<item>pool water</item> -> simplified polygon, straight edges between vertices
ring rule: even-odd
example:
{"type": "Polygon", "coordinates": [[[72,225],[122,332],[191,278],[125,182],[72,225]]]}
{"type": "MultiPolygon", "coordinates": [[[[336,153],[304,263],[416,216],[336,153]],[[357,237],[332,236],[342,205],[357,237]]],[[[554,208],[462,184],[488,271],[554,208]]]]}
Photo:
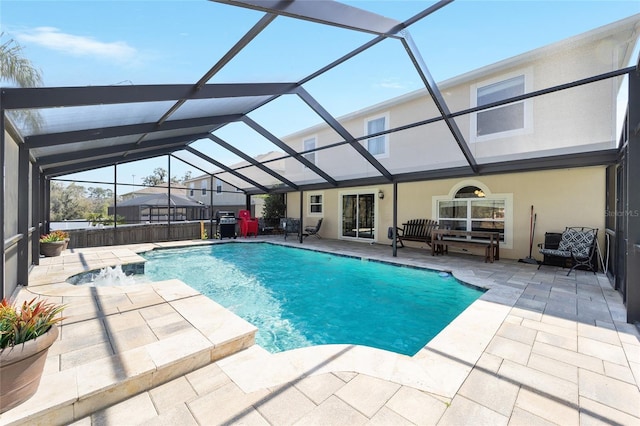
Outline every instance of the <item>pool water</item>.
{"type": "Polygon", "coordinates": [[[153,281],[177,278],[258,327],[255,342],[272,353],[319,344],[354,344],[370,346],[408,355],[414,355],[466,308],[482,294],[482,290],[463,285],[450,275],[442,276],[437,272],[421,269],[397,266],[376,262],[265,243],[229,243],[210,246],[176,249],[157,250],[144,254],[146,260],[145,275],[153,281]]]}

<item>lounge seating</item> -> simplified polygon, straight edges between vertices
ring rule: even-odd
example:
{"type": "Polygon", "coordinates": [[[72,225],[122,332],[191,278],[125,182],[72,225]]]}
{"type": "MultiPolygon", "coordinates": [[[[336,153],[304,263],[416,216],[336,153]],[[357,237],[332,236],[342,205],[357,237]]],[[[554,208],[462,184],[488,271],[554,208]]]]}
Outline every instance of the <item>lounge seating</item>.
{"type": "MultiPolygon", "coordinates": [[[[424,243],[431,246],[431,231],[438,228],[438,222],[430,219],[412,219],[407,222],[402,224],[402,227],[397,227],[396,237],[400,247],[404,247],[403,241],[412,241],[424,243]]],[[[393,239],[392,228],[389,228],[389,238],[393,239]]]]}
{"type": "Polygon", "coordinates": [[[321,227],[323,220],[323,218],[321,218],[316,225],[317,226],[308,226],[304,228],[303,237],[305,238],[309,236],[310,235],[314,235],[318,238],[322,238],[318,235],[318,233],[321,227]]]}
{"type": "Polygon", "coordinates": [[[544,255],[544,261],[538,266],[538,270],[544,264],[548,264],[556,260],[563,260],[572,262],[568,275],[578,267],[585,267],[589,270],[596,272],[594,267],[593,260],[596,248],[597,235],[598,229],[585,227],[567,227],[562,234],[561,239],[557,248],[540,248],[539,252],[544,255]]]}

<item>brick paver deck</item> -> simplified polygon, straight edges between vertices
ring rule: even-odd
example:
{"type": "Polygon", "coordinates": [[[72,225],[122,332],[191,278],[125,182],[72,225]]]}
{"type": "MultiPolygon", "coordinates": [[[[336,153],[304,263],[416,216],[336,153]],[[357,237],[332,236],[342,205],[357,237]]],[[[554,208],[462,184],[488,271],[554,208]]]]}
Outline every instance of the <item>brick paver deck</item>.
{"type": "MultiPolygon", "coordinates": [[[[193,362],[192,371],[166,378],[163,384],[132,392],[122,402],[81,415],[81,404],[72,405],[71,414],[77,425],[130,424],[201,425],[222,424],[397,425],[406,424],[431,425],[545,425],[640,424],[640,334],[635,326],[625,323],[625,306],[604,275],[578,271],[567,278],[566,270],[545,266],[538,270],[536,266],[503,259],[493,264],[483,264],[481,257],[464,255],[433,256],[425,249],[402,248],[393,259],[390,247],[321,239],[306,239],[304,247],[451,271],[461,280],[490,289],[415,356],[409,357],[371,348],[347,345],[329,345],[271,354],[255,345],[203,366],[193,362]]],[[[188,310],[141,291],[117,295],[109,290],[94,296],[103,306],[127,306],[117,317],[103,314],[102,319],[110,322],[114,335],[105,340],[95,336],[95,314],[85,305],[69,306],[77,321],[75,327],[63,325],[63,339],[54,346],[46,368],[51,378],[88,361],[102,364],[113,356],[113,341],[134,351],[143,342],[150,344],[188,332],[194,342],[200,342],[190,327],[206,330],[207,324],[187,315],[188,310]],[[126,332],[139,325],[150,332],[126,332]]],[[[47,259],[31,273],[33,287],[23,290],[38,293],[38,288],[52,288],[48,281],[70,274],[72,259],[82,255],[84,261],[74,267],[85,270],[113,261],[117,253],[125,258],[155,245],[125,247],[79,250],[70,253],[66,262],[47,259]]],[[[29,423],[17,408],[0,416],[0,423],[29,423]]],[[[53,284],[63,300],[76,289],[66,284],[53,284]]],[[[69,423],[68,418],[51,418],[51,423],[69,423]]],[[[265,239],[284,244],[281,237],[265,239]]],[[[41,388],[50,385],[45,375],[41,388]]],[[[285,244],[300,246],[290,238],[285,244]]],[[[38,393],[52,392],[42,388],[38,393]]]]}

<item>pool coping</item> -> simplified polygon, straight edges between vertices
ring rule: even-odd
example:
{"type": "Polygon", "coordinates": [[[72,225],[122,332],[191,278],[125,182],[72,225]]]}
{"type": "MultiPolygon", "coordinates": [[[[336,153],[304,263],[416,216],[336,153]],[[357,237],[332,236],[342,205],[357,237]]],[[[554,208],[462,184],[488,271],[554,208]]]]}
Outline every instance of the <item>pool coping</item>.
{"type": "Polygon", "coordinates": [[[269,355],[269,369],[264,369],[261,365],[265,360],[258,361],[254,368],[251,362],[243,364],[241,368],[227,366],[227,372],[244,390],[249,391],[261,386],[270,387],[307,374],[310,370],[317,374],[335,369],[358,372],[407,385],[451,399],[480,357],[522,292],[514,288],[501,285],[492,280],[475,276],[465,269],[443,268],[436,264],[431,265],[404,259],[393,261],[375,256],[364,256],[356,252],[335,253],[321,248],[300,247],[293,242],[258,239],[242,240],[184,241],[180,242],[132,245],[125,248],[136,255],[124,257],[128,263],[146,261],[139,254],[149,251],[217,244],[247,244],[264,243],[307,250],[372,261],[403,267],[449,272],[461,283],[487,290],[412,357],[380,349],[356,345],[322,345],[296,349],[269,355]],[[319,369],[313,367],[328,356],[336,360],[319,369]],[[456,343],[461,338],[468,343],[462,350],[456,343]],[[285,367],[271,368],[277,363],[285,367]]]}

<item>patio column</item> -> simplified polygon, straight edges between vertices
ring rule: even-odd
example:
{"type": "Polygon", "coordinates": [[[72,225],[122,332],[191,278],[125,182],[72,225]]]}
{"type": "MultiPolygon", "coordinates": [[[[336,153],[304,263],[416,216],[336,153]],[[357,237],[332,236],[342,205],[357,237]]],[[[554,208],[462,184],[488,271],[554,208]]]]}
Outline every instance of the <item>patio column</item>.
{"type": "Polygon", "coordinates": [[[167,157],[168,162],[167,185],[168,204],[167,227],[167,241],[171,241],[171,189],[170,191],[171,183],[171,157],[169,154],[167,157]]]}
{"type": "Polygon", "coordinates": [[[214,213],[213,209],[214,191],[214,179],[213,175],[210,175],[210,179],[211,183],[210,188],[210,195],[209,216],[209,224],[210,222],[208,238],[212,239],[214,235],[213,230],[213,223],[214,213]]]}
{"type": "MultiPolygon", "coordinates": [[[[5,235],[4,227],[5,219],[5,196],[4,192],[5,184],[5,180],[4,173],[0,173],[0,222],[4,225],[0,227],[0,240],[3,245],[3,251],[2,262],[0,268],[0,299],[5,297],[5,235]]],[[[4,124],[5,118],[5,110],[0,108],[0,166],[5,170],[5,128],[4,124]]]]}
{"type": "Polygon", "coordinates": [[[17,280],[19,285],[28,285],[29,263],[29,253],[28,249],[29,243],[29,200],[30,194],[29,163],[29,151],[24,143],[20,143],[18,149],[18,219],[18,233],[20,236],[18,243],[18,267],[17,280]]]}
{"type": "Polygon", "coordinates": [[[113,188],[114,200],[114,213],[113,217],[114,221],[113,228],[113,244],[111,245],[117,245],[118,243],[116,239],[117,239],[117,164],[114,164],[114,175],[113,184],[114,190],[113,188]]]}
{"type": "Polygon", "coordinates": [[[299,242],[302,243],[303,241],[303,236],[302,232],[303,228],[303,211],[304,193],[305,192],[301,191],[299,193],[300,197],[299,206],[299,242]]]}
{"type": "Polygon", "coordinates": [[[393,214],[392,221],[392,253],[393,257],[397,257],[397,212],[398,190],[398,185],[397,181],[393,181],[393,211],[392,216],[393,214]]]}
{"type": "Polygon", "coordinates": [[[628,108],[628,135],[626,178],[626,191],[627,207],[623,217],[626,222],[627,257],[626,262],[626,296],[627,322],[632,323],[640,321],[640,134],[638,130],[640,126],[640,75],[635,71],[628,74],[629,79],[628,108]]]}
{"type": "Polygon", "coordinates": [[[33,264],[38,265],[39,263],[39,242],[40,228],[39,224],[41,205],[40,207],[41,197],[40,193],[41,189],[41,175],[39,172],[38,167],[34,164],[31,169],[31,188],[30,199],[32,204],[31,209],[31,221],[30,225],[32,229],[31,240],[31,258],[33,264]]]}
{"type": "Polygon", "coordinates": [[[45,234],[50,232],[50,223],[51,213],[50,204],[51,184],[51,180],[49,177],[45,177],[43,184],[43,201],[44,199],[43,208],[43,228],[41,232],[45,234]]]}

